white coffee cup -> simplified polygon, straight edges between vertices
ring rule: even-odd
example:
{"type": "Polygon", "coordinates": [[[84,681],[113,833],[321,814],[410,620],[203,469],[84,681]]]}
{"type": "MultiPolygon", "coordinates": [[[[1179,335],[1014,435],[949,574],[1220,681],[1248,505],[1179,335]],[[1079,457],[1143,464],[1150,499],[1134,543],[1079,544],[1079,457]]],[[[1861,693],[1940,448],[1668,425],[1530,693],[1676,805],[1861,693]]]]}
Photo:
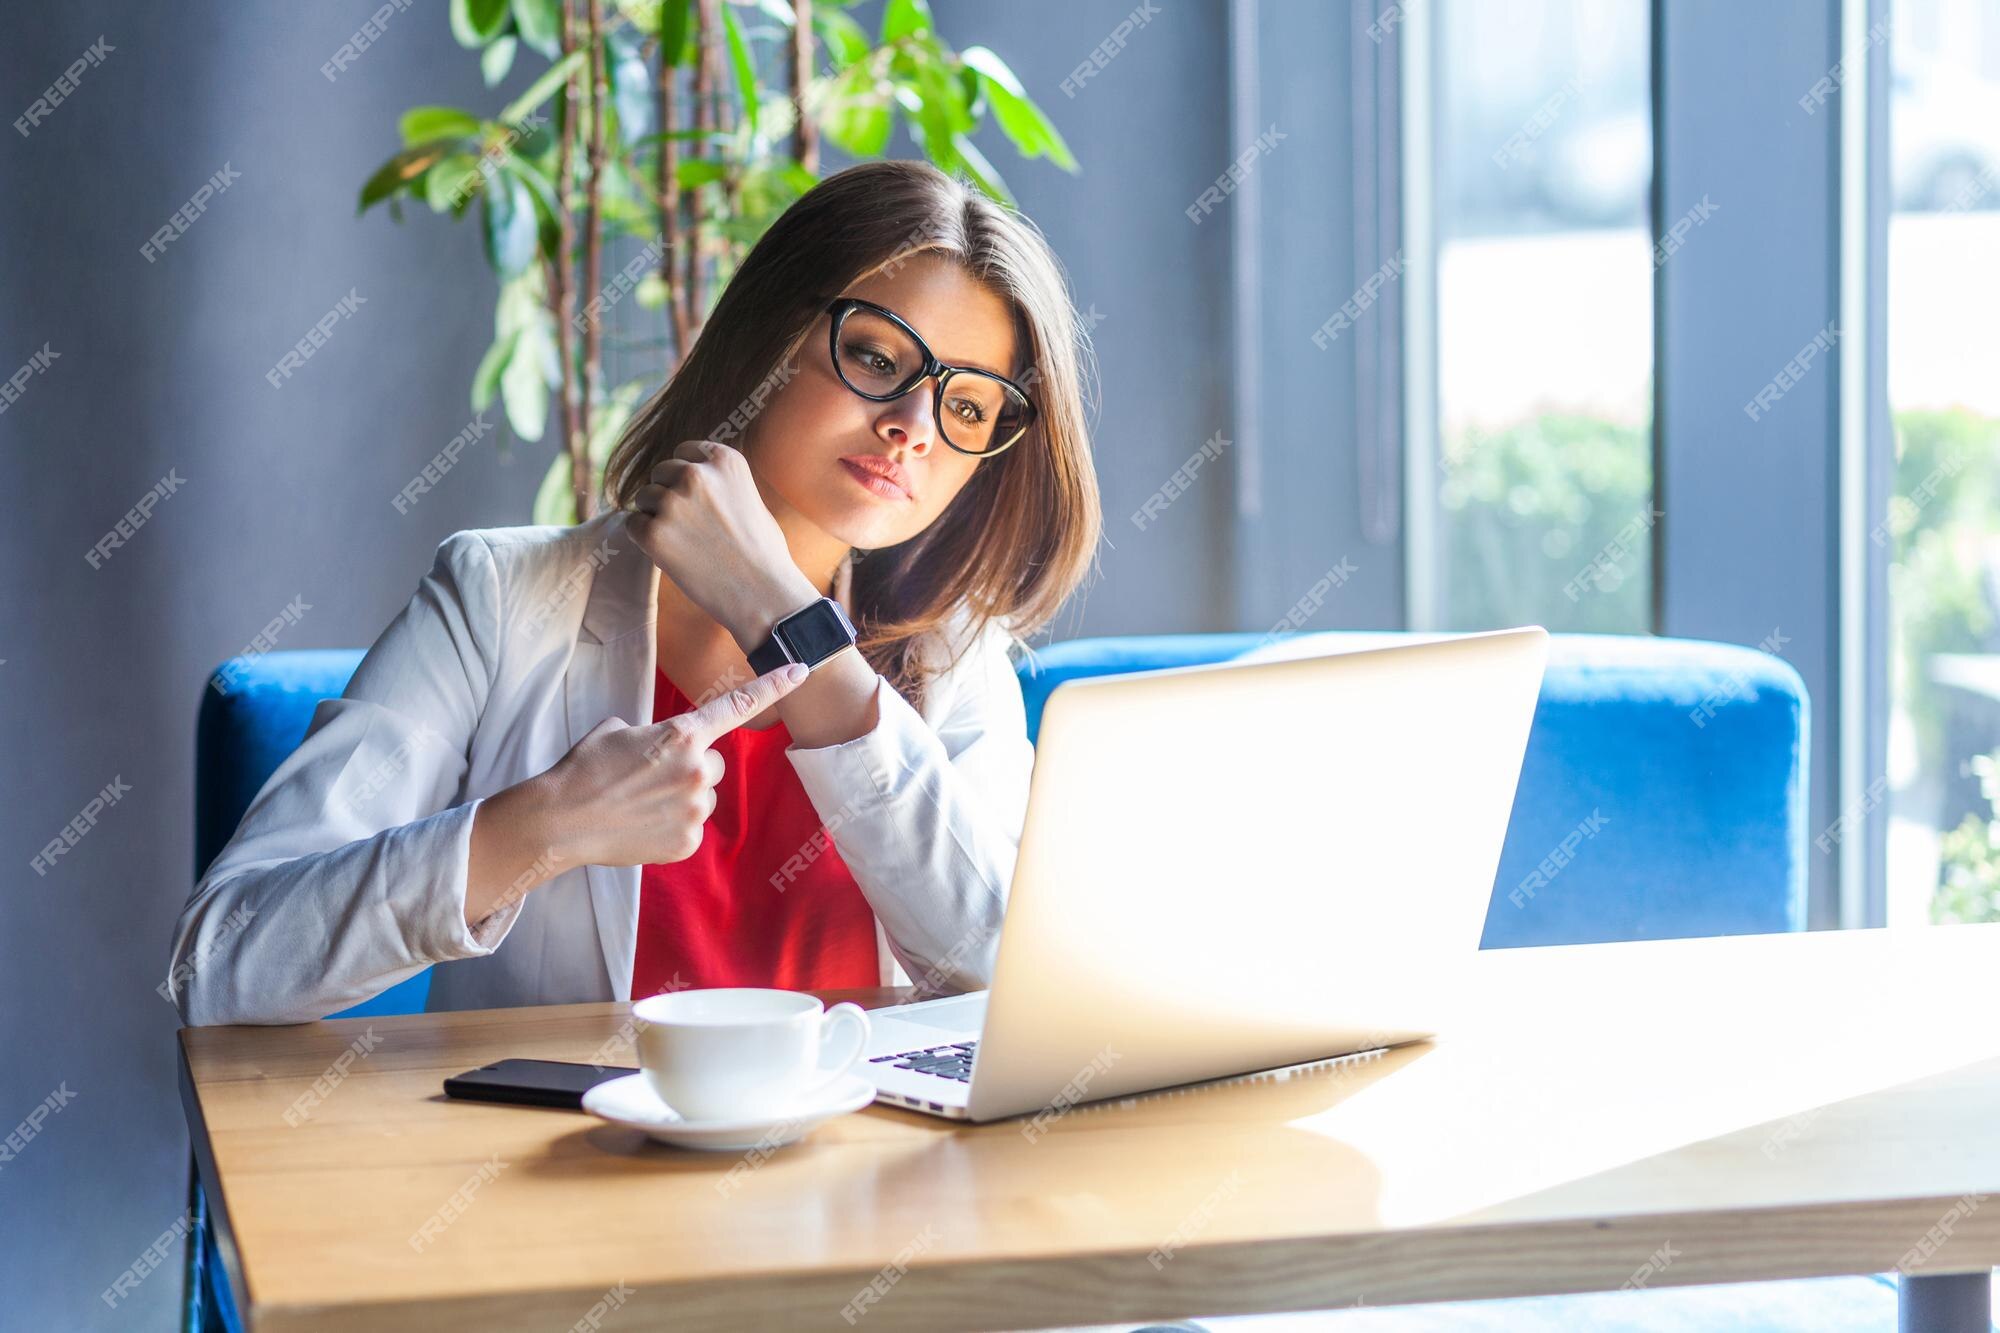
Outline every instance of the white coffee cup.
{"type": "Polygon", "coordinates": [[[807,1095],[852,1071],[863,1057],[871,1030],[864,1010],[848,1002],[826,1009],[819,999],[800,992],[759,988],[706,988],[660,994],[638,1001],[632,1009],[640,1024],[636,1036],[638,1055],[649,1086],[668,1106],[690,1121],[740,1120],[785,1114],[807,1095]]]}

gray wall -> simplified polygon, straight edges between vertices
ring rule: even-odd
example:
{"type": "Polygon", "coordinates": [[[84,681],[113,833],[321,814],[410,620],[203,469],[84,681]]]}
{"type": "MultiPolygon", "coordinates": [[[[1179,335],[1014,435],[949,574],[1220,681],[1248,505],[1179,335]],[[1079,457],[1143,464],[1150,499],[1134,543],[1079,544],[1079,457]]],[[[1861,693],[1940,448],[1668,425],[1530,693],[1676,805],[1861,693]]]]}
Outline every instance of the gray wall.
{"type": "MultiPolygon", "coordinates": [[[[1866,736],[1842,737],[1839,708],[1840,376],[1838,346],[1771,411],[1753,421],[1744,407],[1802,347],[1840,318],[1839,106],[1804,117],[1796,100],[1842,58],[1837,0],[1776,8],[1707,2],[1658,9],[1655,34],[1658,105],[1667,108],[1658,140],[1656,221],[1661,230],[1710,194],[1733,218],[1656,269],[1656,407],[1661,446],[1656,462],[1658,633],[1755,645],[1782,634],[1774,650],[1800,672],[1810,699],[1807,838],[1814,839],[1840,815],[1839,756],[1843,743],[1867,747],[1866,736]]],[[[1805,847],[1810,927],[1839,926],[1839,859],[1815,846],[1805,847]]],[[[1874,557],[1877,588],[1885,587],[1883,555],[1874,557]]],[[[1888,436],[1877,434],[1877,457],[1889,457],[1888,436]]]]}
{"type": "MultiPolygon", "coordinates": [[[[278,7],[169,7],[77,0],[16,14],[0,47],[0,105],[11,122],[101,35],[113,50],[29,136],[0,130],[0,381],[47,343],[58,356],[1,415],[0,714],[11,759],[0,836],[8,860],[0,906],[0,1136],[58,1091],[71,1098],[0,1171],[0,1322],[10,1327],[168,1328],[181,1294],[177,1261],[153,1274],[114,1311],[98,1295],[182,1214],[186,1149],[169,1006],[157,995],[173,918],[191,880],[192,730],[207,672],[300,596],[311,610],[278,637],[278,648],[367,645],[405,601],[440,539],[459,528],[525,522],[546,453],[481,443],[405,517],[389,498],[468,421],[468,378],[490,335],[492,285],[470,230],[417,211],[406,226],[353,215],[357,183],[395,147],[395,114],[419,102],[498,106],[447,31],[442,0],[419,0],[334,83],[319,70],[376,6],[375,0],[278,7]],[[366,300],[280,390],[264,379],[279,357],[350,289],[366,300]],[[28,862],[114,778],[131,789],[45,876],[28,862]],[[171,470],[181,483],[128,543],[93,570],[84,553],[171,470]],[[224,163],[239,175],[154,263],[139,248],[224,163]]],[[[1220,4],[1169,4],[1073,99],[1058,84],[1132,7],[1125,0],[992,6],[947,1],[938,7],[949,38],[1002,51],[1061,125],[1086,168],[1076,177],[987,148],[1068,264],[1080,302],[1096,308],[1103,388],[1098,445],[1112,542],[1100,580],[1059,633],[1231,627],[1228,485],[1203,485],[1142,534],[1128,517],[1213,431],[1227,430],[1226,225],[1191,227],[1181,211],[1228,162],[1225,24],[1220,4]]]]}
{"type": "Polygon", "coordinates": [[[1230,435],[1228,216],[1220,215],[1197,228],[1183,212],[1235,155],[1228,136],[1228,28],[1222,3],[1155,4],[1158,14],[1129,34],[1117,54],[1066,93],[1063,84],[1136,6],[1120,0],[994,5],[951,0],[935,7],[947,37],[960,47],[983,43],[1003,55],[1066,137],[1083,170],[1073,177],[1041,162],[1020,163],[1003,137],[989,128],[979,142],[1067,266],[1078,305],[1097,322],[1093,335],[1103,390],[1095,437],[1108,543],[1100,554],[1100,577],[1056,624],[1054,635],[1234,628],[1230,598],[1232,503],[1227,466],[1217,465],[1142,530],[1130,516],[1218,430],[1230,435]]]}

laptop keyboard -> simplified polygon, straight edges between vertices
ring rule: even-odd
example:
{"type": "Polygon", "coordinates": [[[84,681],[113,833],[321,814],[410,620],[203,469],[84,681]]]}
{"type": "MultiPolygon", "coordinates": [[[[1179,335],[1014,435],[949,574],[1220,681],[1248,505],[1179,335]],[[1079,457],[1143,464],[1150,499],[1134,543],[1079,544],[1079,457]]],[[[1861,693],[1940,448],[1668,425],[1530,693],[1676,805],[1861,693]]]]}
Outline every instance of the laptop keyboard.
{"type": "Polygon", "coordinates": [[[929,1074],[968,1084],[977,1045],[975,1041],[920,1049],[872,1058],[871,1063],[893,1063],[891,1067],[929,1074]]]}

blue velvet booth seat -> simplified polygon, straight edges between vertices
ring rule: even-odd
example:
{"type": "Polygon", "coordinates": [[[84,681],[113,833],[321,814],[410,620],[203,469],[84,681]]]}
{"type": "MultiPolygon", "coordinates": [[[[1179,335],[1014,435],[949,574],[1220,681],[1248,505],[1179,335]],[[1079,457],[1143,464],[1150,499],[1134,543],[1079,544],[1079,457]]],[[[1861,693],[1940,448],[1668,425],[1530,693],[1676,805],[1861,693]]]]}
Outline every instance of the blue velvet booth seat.
{"type": "MultiPolygon", "coordinates": [[[[1482,943],[1494,947],[1786,931],[1804,928],[1807,700],[1797,673],[1780,658],[1749,648],[1685,640],[1620,636],[1554,635],[1482,943]]],[[[1105,674],[1227,661],[1255,651],[1270,640],[1263,634],[1207,634],[1072,640],[1039,651],[1021,672],[1030,734],[1036,734],[1048,694],[1065,680],[1105,674]]],[[[1283,651],[1331,652],[1409,643],[1422,635],[1338,631],[1298,636],[1283,651]]]]}
{"type": "MultiPolygon", "coordinates": [[[[1804,921],[1807,704],[1797,673],[1773,655],[1735,646],[1667,639],[1555,635],[1483,938],[1485,947],[1797,930],[1804,921]]],[[[1642,1327],[1652,1329],[1886,1329],[1894,1323],[1894,1291],[1879,1279],[1857,1278],[1436,1307],[1205,1321],[1218,1327],[1365,1329],[1642,1327]]],[[[197,869],[213,860],[264,781],[304,734],[318,700],[340,694],[362,655],[354,651],[273,652],[226,663],[202,701],[197,744],[197,869]]],[[[1084,638],[1041,649],[1020,667],[1031,737],[1051,689],[1076,677],[1232,660],[1268,642],[1261,634],[1084,638]]],[[[199,1244],[192,1257],[191,1312],[206,1327],[228,1325],[227,1292],[199,1244]]],[[[1286,649],[1334,651],[1411,641],[1411,635],[1336,632],[1304,636],[1286,649]]],[[[412,1012],[423,1007],[427,974],[392,989],[345,1014],[412,1012]]]]}

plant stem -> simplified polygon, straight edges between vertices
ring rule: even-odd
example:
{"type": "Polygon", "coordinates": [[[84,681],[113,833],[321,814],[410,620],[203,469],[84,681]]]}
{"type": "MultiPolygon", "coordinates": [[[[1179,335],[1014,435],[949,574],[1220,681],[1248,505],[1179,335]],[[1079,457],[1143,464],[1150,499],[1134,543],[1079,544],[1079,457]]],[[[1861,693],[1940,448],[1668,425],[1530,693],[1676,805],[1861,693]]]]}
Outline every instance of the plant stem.
{"type": "Polygon", "coordinates": [[[792,97],[795,113],[795,129],[793,143],[793,158],[801,167],[817,175],[819,152],[817,127],[806,109],[806,96],[812,72],[813,51],[812,0],[793,0],[795,18],[790,63],[792,97]]]}
{"type": "MultiPolygon", "coordinates": [[[[669,377],[677,370],[689,347],[691,318],[687,305],[684,285],[676,276],[675,265],[683,243],[680,217],[681,199],[677,175],[678,157],[677,141],[672,136],[676,129],[676,60],[680,52],[667,52],[662,44],[659,78],[659,104],[662,135],[657,186],[662,242],[660,276],[665,286],[666,304],[675,337],[668,367],[669,377]]],[[[676,4],[686,0],[669,0],[676,4]]]]}
{"type": "MultiPolygon", "coordinates": [[[[585,64],[590,89],[584,222],[582,240],[584,251],[584,290],[594,304],[601,293],[601,196],[605,159],[606,67],[601,0],[587,0],[589,52],[585,64]]],[[[573,485],[578,487],[579,522],[594,510],[593,466],[588,451],[601,379],[601,340],[603,311],[594,309],[583,326],[582,415],[583,442],[580,457],[573,458],[573,485]]]]}
{"type": "MultiPolygon", "coordinates": [[[[718,101],[719,45],[723,40],[720,0],[696,0],[696,61],[694,79],[694,100],[695,128],[704,134],[697,142],[712,146],[711,133],[719,128],[718,101]]],[[[698,338],[707,310],[703,256],[706,241],[702,233],[701,188],[691,190],[690,244],[685,258],[685,280],[691,338],[698,338]]]]}
{"type": "MultiPolygon", "coordinates": [[[[723,80],[721,71],[727,67],[726,35],[720,18],[721,0],[713,0],[719,14],[713,31],[717,69],[715,86],[717,128],[723,136],[717,150],[724,163],[722,186],[722,217],[733,219],[741,216],[742,172],[730,169],[728,145],[734,140],[741,122],[742,111],[725,90],[730,85],[723,80]]],[[[704,270],[703,280],[705,285],[711,284],[726,271],[727,243],[718,237],[715,249],[716,264],[704,270]]],[[[742,160],[747,163],[755,150],[750,144],[741,145],[742,160]]]]}
{"type": "MultiPolygon", "coordinates": [[[[570,459],[575,520],[580,523],[592,516],[587,442],[577,389],[572,318],[574,303],[571,264],[573,237],[570,197],[573,157],[572,150],[577,104],[577,83],[573,74],[558,95],[559,146],[555,186],[558,235],[555,257],[549,265],[549,299],[556,326],[560,366],[560,391],[565,451],[570,459]]],[[[574,17],[569,0],[562,0],[561,57],[567,57],[575,48],[574,17]]]]}

